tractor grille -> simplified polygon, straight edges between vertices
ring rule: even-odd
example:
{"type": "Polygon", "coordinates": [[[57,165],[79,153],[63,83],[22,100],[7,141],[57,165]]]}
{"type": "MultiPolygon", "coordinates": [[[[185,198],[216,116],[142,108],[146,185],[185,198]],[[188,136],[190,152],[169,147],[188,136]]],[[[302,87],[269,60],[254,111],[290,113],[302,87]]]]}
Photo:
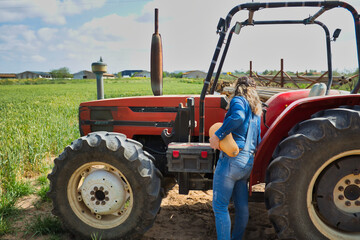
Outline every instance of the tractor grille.
{"type": "Polygon", "coordinates": [[[112,110],[116,110],[116,108],[107,108],[103,107],[101,108],[91,108],[90,116],[90,120],[94,121],[95,125],[91,124],[91,130],[92,132],[99,131],[104,131],[113,132],[114,128],[113,124],[109,123],[113,121],[113,119],[112,110]]]}
{"type": "Polygon", "coordinates": [[[113,118],[111,110],[99,109],[91,109],[90,115],[90,119],[93,120],[105,120],[110,121],[108,120],[113,120],[113,118]]]}

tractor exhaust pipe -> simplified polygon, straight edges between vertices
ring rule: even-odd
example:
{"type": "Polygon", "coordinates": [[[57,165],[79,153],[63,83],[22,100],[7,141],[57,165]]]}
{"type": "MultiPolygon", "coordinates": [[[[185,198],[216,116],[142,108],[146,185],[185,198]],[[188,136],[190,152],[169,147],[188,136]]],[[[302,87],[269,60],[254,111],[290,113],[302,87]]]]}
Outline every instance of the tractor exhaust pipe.
{"type": "Polygon", "coordinates": [[[94,74],[95,72],[97,83],[97,99],[99,100],[104,99],[104,91],[103,78],[103,74],[107,72],[107,64],[103,62],[102,57],[99,58],[101,59],[97,62],[92,63],[92,70],[94,74]]]}
{"type": "Polygon", "coordinates": [[[163,79],[163,65],[162,46],[161,35],[159,34],[158,27],[158,9],[155,9],[155,31],[153,35],[152,34],[151,51],[151,85],[154,96],[158,96],[162,95],[163,79]]]}

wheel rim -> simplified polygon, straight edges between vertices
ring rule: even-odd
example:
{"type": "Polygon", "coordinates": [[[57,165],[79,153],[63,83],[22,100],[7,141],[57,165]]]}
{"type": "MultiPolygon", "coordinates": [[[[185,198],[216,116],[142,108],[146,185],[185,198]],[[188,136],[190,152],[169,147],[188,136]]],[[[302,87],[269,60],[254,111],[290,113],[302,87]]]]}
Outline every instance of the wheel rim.
{"type": "Polygon", "coordinates": [[[78,218],[89,226],[100,229],[109,229],[117,226],[123,223],[131,213],[133,205],[133,192],[128,181],[120,170],[109,164],[101,162],[92,162],[80,166],[72,175],[68,183],[67,196],[70,206],[78,218]]]}
{"type": "MultiPolygon", "coordinates": [[[[307,193],[307,206],[310,218],[311,218],[312,222],[323,235],[330,239],[345,239],[350,240],[355,239],[359,239],[360,232],[347,231],[338,227],[333,223],[337,219],[332,219],[324,213],[326,212],[330,212],[330,209],[326,209],[325,211],[321,211],[321,208],[328,207],[323,205],[319,207],[319,205],[324,204],[321,199],[326,197],[320,195],[318,188],[319,183],[329,180],[328,176],[330,172],[331,165],[340,163],[349,157],[353,156],[358,158],[360,154],[360,150],[354,150],[345,152],[333,157],[324,163],[316,172],[311,180],[307,193]]],[[[360,179],[360,175],[356,174],[353,172],[346,171],[342,177],[333,179],[336,182],[333,185],[333,189],[331,189],[332,201],[328,201],[332,208],[339,213],[346,214],[352,214],[356,217],[356,213],[360,212],[360,206],[355,203],[360,201],[359,195],[358,185],[356,185],[356,179],[360,179]]]]}

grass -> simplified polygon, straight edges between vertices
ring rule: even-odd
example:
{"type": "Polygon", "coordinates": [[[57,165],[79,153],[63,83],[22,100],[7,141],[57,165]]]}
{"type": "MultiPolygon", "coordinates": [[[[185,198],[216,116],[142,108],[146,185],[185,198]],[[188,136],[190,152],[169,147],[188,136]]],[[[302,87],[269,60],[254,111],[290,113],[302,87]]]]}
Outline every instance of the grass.
{"type": "Polygon", "coordinates": [[[47,175],[42,175],[37,178],[37,185],[40,185],[40,189],[37,192],[37,194],[40,198],[40,203],[44,202],[48,202],[52,201],[47,197],[47,192],[48,192],[50,187],[49,184],[49,180],[47,179],[47,175]]]}
{"type": "Polygon", "coordinates": [[[37,236],[48,235],[52,235],[56,237],[59,234],[63,233],[64,231],[62,227],[61,228],[61,223],[59,219],[55,217],[51,216],[38,216],[37,218],[26,226],[27,232],[26,230],[26,235],[32,235],[31,238],[37,236]]]}
{"type": "MultiPolygon", "coordinates": [[[[48,80],[44,79],[32,80],[18,80],[0,80],[0,191],[0,236],[10,231],[9,216],[16,211],[14,204],[19,197],[32,193],[33,191],[29,183],[28,178],[41,175],[38,179],[41,188],[37,193],[43,201],[48,201],[46,194],[48,187],[46,176],[50,169],[52,156],[59,155],[66,146],[79,137],[78,122],[78,108],[80,103],[96,99],[96,80],[48,80]]],[[[106,98],[146,95],[152,95],[150,79],[138,78],[132,79],[105,80],[104,85],[106,98]]],[[[168,95],[177,94],[201,94],[202,84],[193,84],[193,81],[183,82],[178,79],[166,78],[163,81],[163,93],[168,95]]]]}
{"type": "Polygon", "coordinates": [[[50,199],[46,196],[48,195],[46,195],[49,190],[49,185],[47,184],[48,185],[41,186],[40,190],[37,193],[37,194],[40,198],[41,202],[50,202],[50,199]]]}
{"type": "Polygon", "coordinates": [[[102,239],[101,235],[98,234],[100,233],[92,233],[91,236],[91,240],[101,240],[102,239]]]}
{"type": "Polygon", "coordinates": [[[41,175],[43,176],[39,176],[37,179],[38,184],[40,185],[44,185],[48,184],[48,182],[47,175],[41,175]]]}
{"type": "MultiPolygon", "coordinates": [[[[10,232],[12,231],[11,226],[9,219],[10,218],[15,215],[16,215],[18,211],[15,207],[15,203],[17,199],[21,197],[29,194],[33,192],[32,188],[28,182],[20,181],[16,181],[14,182],[8,182],[4,186],[6,191],[2,191],[5,193],[0,196],[0,236],[10,232]]],[[[5,182],[4,180],[1,182],[5,182]]]]}

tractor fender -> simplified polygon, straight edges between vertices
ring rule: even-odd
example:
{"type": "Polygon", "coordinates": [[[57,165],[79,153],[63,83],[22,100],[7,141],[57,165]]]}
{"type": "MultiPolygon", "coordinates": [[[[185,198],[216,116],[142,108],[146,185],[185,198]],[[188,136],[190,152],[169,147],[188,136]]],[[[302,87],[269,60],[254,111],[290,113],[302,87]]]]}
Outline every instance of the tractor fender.
{"type": "Polygon", "coordinates": [[[288,136],[288,133],[293,126],[299,122],[303,121],[310,118],[312,114],[326,109],[337,108],[341,106],[347,106],[360,105],[360,94],[348,94],[346,95],[336,95],[302,98],[291,103],[276,119],[272,124],[263,137],[255,156],[253,169],[250,181],[250,185],[252,185],[264,182],[267,168],[272,158],[272,155],[276,147],[284,138],[288,136]]]}

